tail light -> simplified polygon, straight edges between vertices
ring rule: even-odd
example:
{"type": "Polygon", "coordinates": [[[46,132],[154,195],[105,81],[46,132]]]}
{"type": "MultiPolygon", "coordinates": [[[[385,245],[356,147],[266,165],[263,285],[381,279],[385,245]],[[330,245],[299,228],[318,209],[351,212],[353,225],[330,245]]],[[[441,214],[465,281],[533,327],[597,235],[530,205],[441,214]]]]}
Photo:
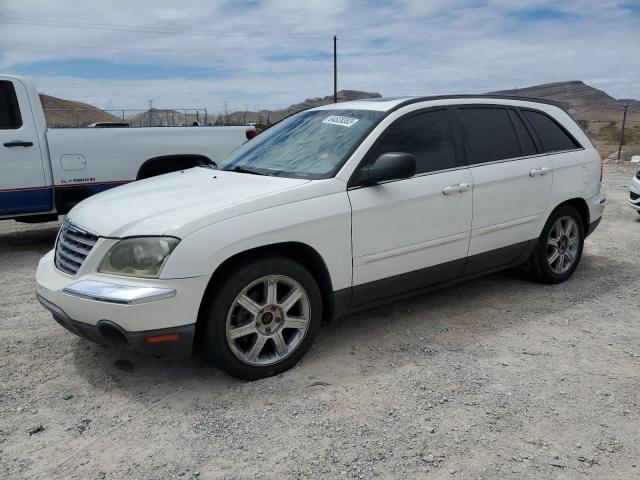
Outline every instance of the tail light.
{"type": "Polygon", "coordinates": [[[257,135],[257,132],[254,130],[247,130],[246,132],[246,136],[247,140],[249,140],[253,138],[257,135]]]}

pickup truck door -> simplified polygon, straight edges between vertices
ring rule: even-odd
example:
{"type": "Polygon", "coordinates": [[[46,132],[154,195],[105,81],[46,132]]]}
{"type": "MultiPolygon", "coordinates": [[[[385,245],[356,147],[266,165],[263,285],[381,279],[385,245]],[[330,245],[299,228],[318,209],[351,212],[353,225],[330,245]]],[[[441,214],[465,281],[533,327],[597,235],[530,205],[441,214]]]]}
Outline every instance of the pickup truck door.
{"type": "Polygon", "coordinates": [[[364,164],[374,161],[380,154],[388,152],[412,153],[416,159],[416,175],[407,179],[386,182],[378,185],[350,188],[348,193],[352,208],[353,280],[352,305],[356,306],[458,278],[462,274],[468,253],[472,216],[472,177],[464,161],[461,144],[451,127],[452,113],[446,109],[440,108],[409,113],[390,125],[364,159],[364,164]]]}
{"type": "Polygon", "coordinates": [[[0,79],[0,218],[23,214],[51,212],[53,205],[53,189],[46,185],[44,168],[39,139],[28,93],[24,84],[16,79],[0,79]]]}

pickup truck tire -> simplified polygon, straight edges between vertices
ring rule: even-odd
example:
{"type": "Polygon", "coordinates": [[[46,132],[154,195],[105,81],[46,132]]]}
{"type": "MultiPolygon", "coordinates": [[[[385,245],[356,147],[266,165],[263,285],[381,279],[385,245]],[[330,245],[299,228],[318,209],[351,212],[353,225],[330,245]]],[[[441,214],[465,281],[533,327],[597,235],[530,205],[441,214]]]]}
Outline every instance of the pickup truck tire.
{"type": "Polygon", "coordinates": [[[294,366],[308,350],[318,333],[322,318],[322,296],[317,283],[311,273],[300,264],[284,256],[272,256],[240,265],[220,284],[220,288],[211,299],[205,318],[203,345],[203,353],[223,370],[236,377],[247,380],[254,380],[278,374],[294,366]]]}
{"type": "Polygon", "coordinates": [[[528,261],[527,268],[533,279],[542,283],[555,284],[563,282],[571,276],[579,264],[582,255],[585,235],[582,217],[576,209],[569,205],[564,205],[553,211],[546,224],[528,261]]]}

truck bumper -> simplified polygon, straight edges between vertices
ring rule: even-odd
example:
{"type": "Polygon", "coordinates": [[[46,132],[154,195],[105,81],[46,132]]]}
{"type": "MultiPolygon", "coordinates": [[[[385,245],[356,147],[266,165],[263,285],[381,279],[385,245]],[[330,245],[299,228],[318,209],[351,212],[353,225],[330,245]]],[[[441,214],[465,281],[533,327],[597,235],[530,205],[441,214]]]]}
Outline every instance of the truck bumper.
{"type": "Polygon", "coordinates": [[[70,276],[55,268],[52,250],[40,260],[36,276],[37,285],[36,289],[38,301],[51,312],[55,321],[69,331],[83,338],[105,346],[124,347],[143,353],[170,358],[179,358],[187,356],[191,353],[194,341],[195,325],[201,301],[210,276],[169,280],[153,280],[126,278],[96,274],[70,276]]]}

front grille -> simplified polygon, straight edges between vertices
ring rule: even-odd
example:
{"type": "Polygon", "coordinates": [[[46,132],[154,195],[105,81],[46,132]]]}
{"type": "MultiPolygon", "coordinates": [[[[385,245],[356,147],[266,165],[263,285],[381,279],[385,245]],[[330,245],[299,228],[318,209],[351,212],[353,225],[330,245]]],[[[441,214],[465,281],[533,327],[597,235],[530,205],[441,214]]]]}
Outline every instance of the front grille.
{"type": "Polygon", "coordinates": [[[640,195],[637,194],[633,192],[630,192],[630,199],[633,200],[638,200],[636,199],[640,198],[640,195]]]}
{"type": "Polygon", "coordinates": [[[58,269],[68,274],[75,275],[79,269],[97,241],[99,237],[89,232],[65,219],[57,238],[55,257],[55,264],[58,269]]]}

